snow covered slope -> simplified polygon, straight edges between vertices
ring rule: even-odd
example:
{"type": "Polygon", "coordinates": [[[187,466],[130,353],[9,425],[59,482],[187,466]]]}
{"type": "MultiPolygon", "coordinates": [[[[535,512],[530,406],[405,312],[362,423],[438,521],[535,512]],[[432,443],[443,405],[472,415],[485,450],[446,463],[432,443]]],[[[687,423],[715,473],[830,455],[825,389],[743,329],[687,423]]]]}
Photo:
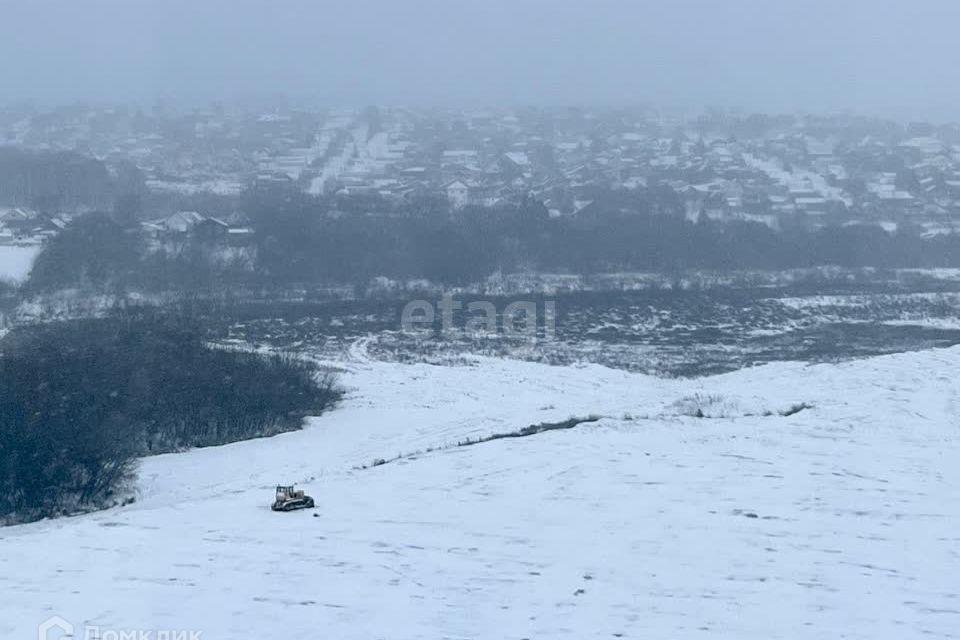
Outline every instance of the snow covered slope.
{"type": "Polygon", "coordinates": [[[140,501],[130,507],[0,530],[0,638],[35,638],[36,624],[53,615],[106,630],[195,630],[205,639],[358,638],[861,638],[958,637],[960,630],[960,347],[835,365],[778,364],[695,381],[661,380],[593,366],[563,368],[484,358],[461,368],[369,362],[357,348],[343,378],[350,391],[341,408],[313,421],[299,433],[143,460],[140,501]],[[465,439],[590,413],[604,418],[576,429],[438,450],[364,470],[375,459],[449,445],[465,439]],[[267,508],[277,482],[300,482],[318,501],[317,511],[276,514],[267,508]]]}

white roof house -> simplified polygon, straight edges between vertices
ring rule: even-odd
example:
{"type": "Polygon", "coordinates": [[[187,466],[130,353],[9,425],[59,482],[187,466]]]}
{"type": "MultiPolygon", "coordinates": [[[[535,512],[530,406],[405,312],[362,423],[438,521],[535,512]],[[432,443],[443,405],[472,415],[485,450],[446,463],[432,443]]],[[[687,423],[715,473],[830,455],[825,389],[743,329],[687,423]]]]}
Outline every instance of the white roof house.
{"type": "Polygon", "coordinates": [[[178,232],[182,233],[190,230],[195,225],[204,219],[202,215],[194,211],[181,211],[171,215],[163,221],[163,225],[167,231],[178,232]]]}

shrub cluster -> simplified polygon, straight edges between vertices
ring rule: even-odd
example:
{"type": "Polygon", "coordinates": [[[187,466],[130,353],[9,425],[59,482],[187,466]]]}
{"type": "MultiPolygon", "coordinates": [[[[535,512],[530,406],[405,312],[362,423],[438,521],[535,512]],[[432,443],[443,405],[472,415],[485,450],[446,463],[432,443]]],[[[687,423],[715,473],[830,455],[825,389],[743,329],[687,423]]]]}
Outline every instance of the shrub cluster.
{"type": "Polygon", "coordinates": [[[320,414],[340,397],[330,376],[320,374],[308,363],[280,356],[269,357],[208,346],[201,326],[181,316],[157,311],[140,311],[130,314],[14,328],[0,343],[0,518],[22,520],[102,505],[118,499],[133,472],[136,457],[193,447],[216,445],[299,428],[304,416],[320,414]]]}

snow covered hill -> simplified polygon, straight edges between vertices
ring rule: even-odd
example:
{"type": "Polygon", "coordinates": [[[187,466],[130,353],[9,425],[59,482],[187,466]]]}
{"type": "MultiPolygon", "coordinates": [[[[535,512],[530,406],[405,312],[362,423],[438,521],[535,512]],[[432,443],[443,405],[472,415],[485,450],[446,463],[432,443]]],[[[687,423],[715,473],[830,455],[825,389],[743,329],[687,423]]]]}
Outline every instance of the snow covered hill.
{"type": "Polygon", "coordinates": [[[205,640],[296,638],[737,638],[889,638],[960,637],[960,348],[897,355],[836,365],[777,364],[695,381],[662,380],[594,366],[560,367],[482,358],[460,367],[378,363],[365,359],[361,347],[342,365],[349,393],[341,408],[311,422],[303,432],[143,460],[138,503],[90,515],[0,529],[0,638],[35,638],[37,624],[54,615],[101,631],[199,630],[205,640]],[[572,429],[457,448],[458,441],[593,413],[603,419],[572,429]],[[269,510],[274,483],[297,482],[318,500],[316,512],[274,513],[269,510]],[[435,450],[363,470],[360,465],[430,448],[435,450]]]}

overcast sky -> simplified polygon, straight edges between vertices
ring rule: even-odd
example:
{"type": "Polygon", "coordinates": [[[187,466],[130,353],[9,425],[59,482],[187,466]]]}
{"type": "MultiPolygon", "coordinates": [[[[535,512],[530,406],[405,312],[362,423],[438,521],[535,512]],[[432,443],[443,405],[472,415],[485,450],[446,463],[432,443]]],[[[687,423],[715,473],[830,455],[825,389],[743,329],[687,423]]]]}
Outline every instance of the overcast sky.
{"type": "Polygon", "coordinates": [[[949,0],[337,0],[0,0],[0,101],[70,102],[78,100],[151,102],[155,99],[198,102],[280,92],[332,105],[400,104],[417,105],[625,104],[644,103],[698,109],[706,104],[772,111],[835,110],[960,120],[960,1],[949,0]]]}

